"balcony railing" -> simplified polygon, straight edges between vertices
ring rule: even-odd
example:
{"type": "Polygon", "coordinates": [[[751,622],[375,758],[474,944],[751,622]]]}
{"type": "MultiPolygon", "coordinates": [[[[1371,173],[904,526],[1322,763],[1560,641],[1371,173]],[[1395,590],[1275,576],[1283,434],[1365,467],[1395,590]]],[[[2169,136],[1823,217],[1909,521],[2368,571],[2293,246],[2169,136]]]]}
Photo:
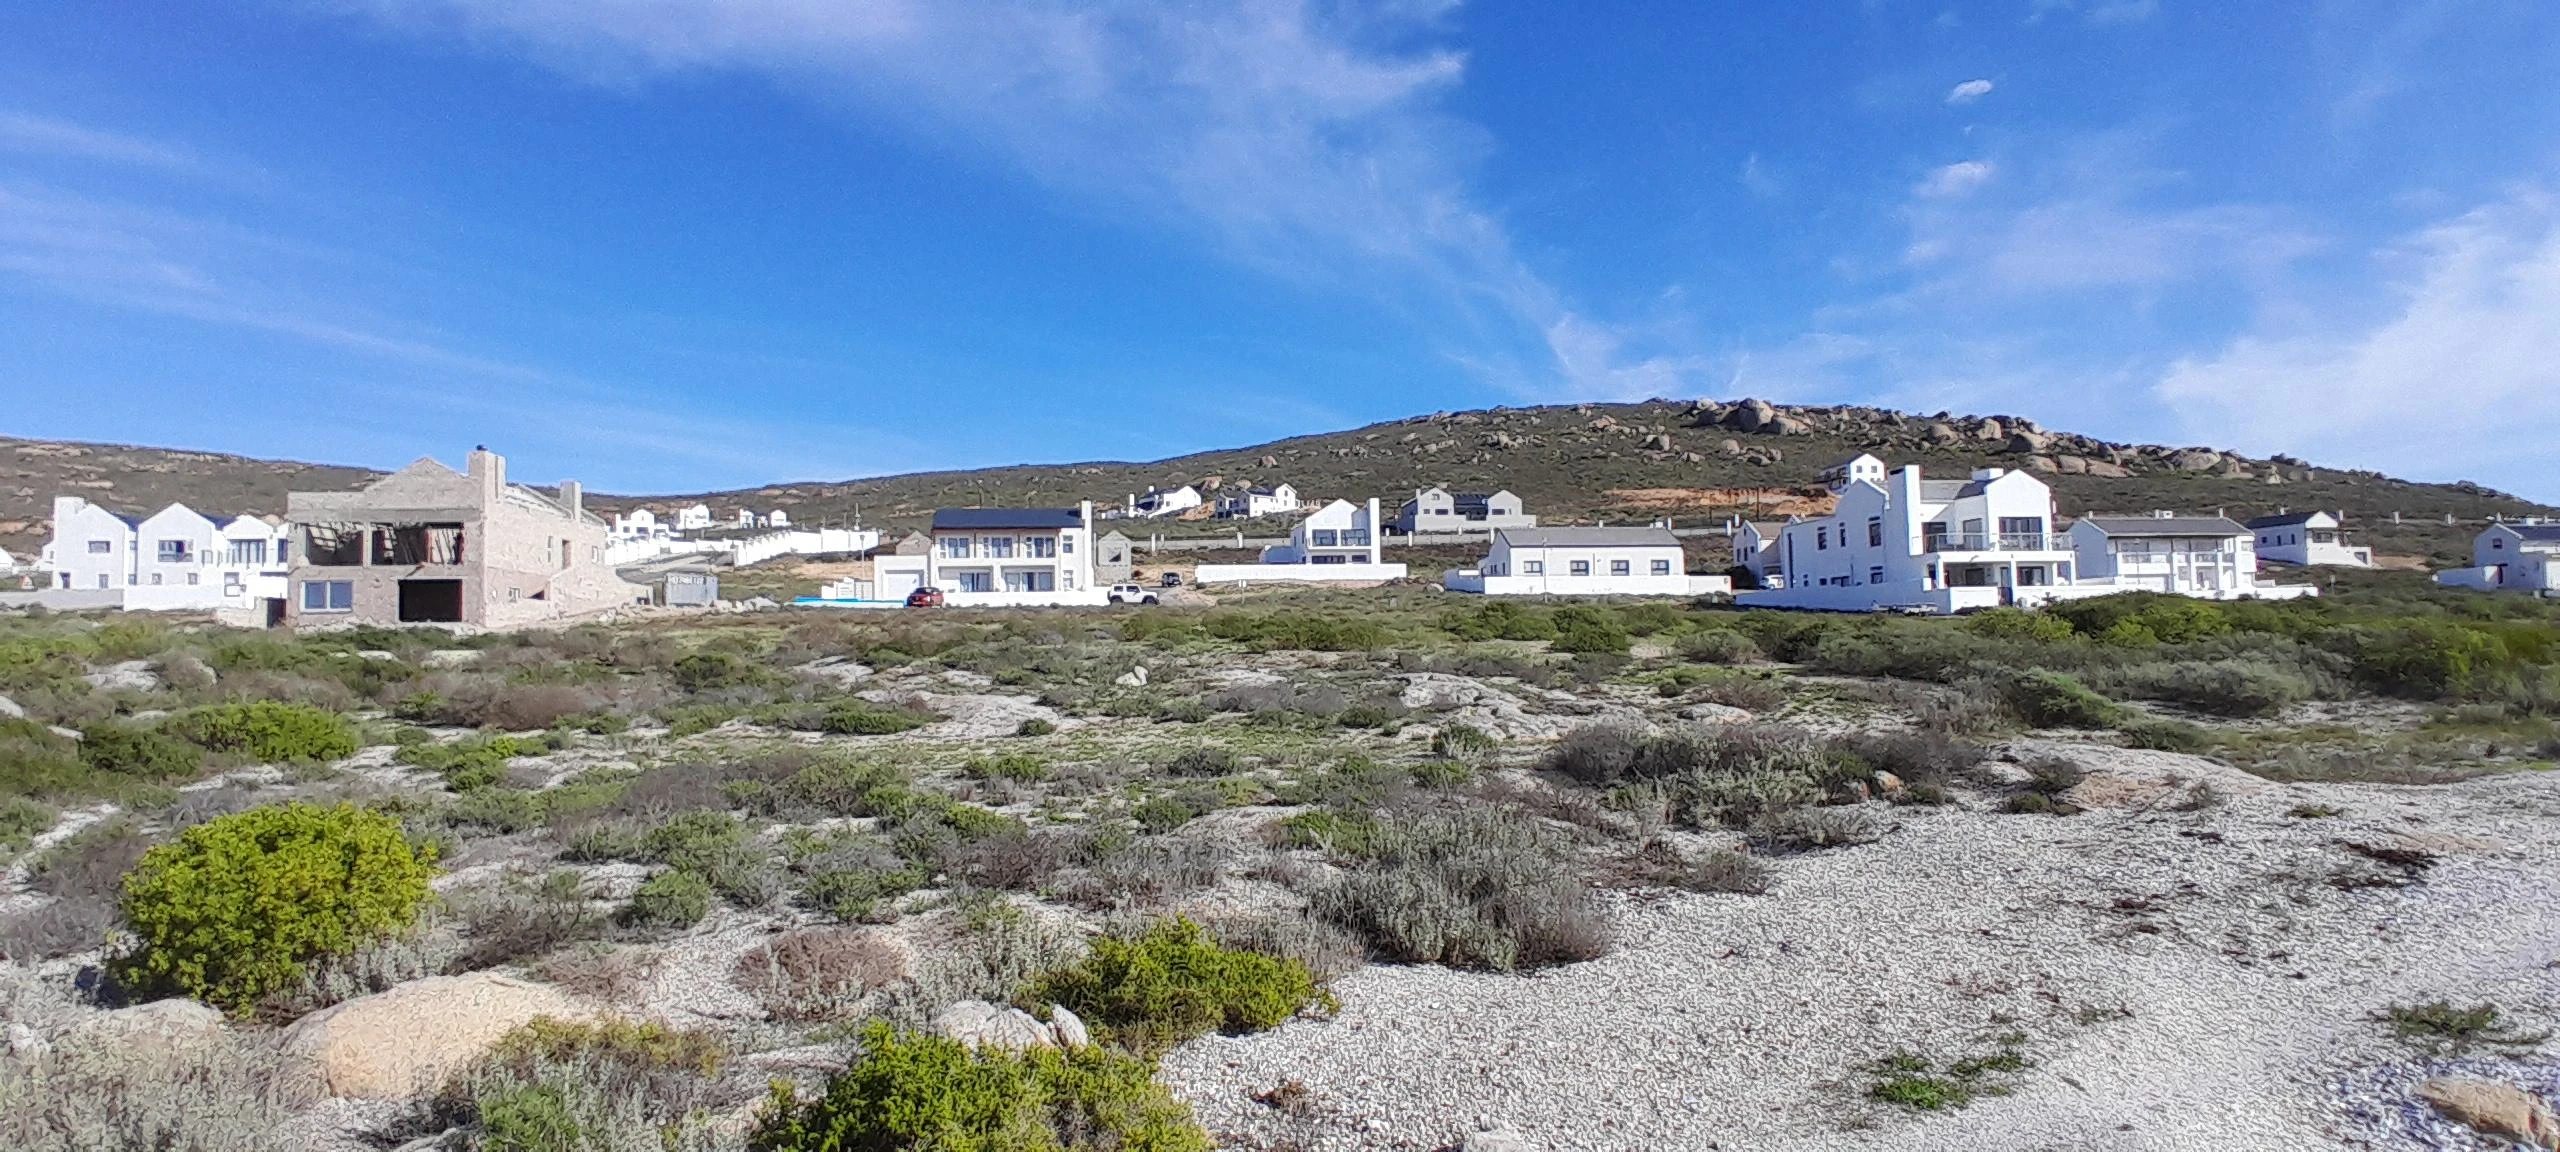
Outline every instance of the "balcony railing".
{"type": "Polygon", "coordinates": [[[2050,538],[2044,533],[1991,533],[1924,535],[1924,551],[1931,553],[1977,551],[2049,551],[2050,538]]]}

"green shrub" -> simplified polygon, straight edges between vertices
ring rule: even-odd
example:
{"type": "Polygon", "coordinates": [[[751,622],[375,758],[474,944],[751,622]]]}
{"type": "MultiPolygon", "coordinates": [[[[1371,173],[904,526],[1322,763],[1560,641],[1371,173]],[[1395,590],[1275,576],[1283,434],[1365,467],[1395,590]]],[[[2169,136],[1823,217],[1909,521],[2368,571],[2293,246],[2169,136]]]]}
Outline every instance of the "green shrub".
{"type": "Polygon", "coordinates": [[[2144,718],[2125,721],[2117,727],[2130,747],[2190,754],[2201,754],[2213,746],[2212,734],[2197,725],[2175,720],[2144,718]]]}
{"type": "Polygon", "coordinates": [[[1553,616],[1557,636],[1551,646],[1554,651],[1579,654],[1625,654],[1631,649],[1631,637],[1617,617],[1604,609],[1582,605],[1572,605],[1555,610],[1553,616]]]}
{"type": "Polygon", "coordinates": [[[455,792],[473,792],[500,782],[506,763],[517,756],[537,755],[550,750],[546,740],[538,736],[529,738],[506,735],[477,735],[448,744],[421,743],[404,745],[396,757],[397,761],[439,773],[455,792]]]}
{"type": "Polygon", "coordinates": [[[1158,834],[1175,830],[1217,807],[1215,800],[1192,791],[1154,795],[1132,806],[1130,815],[1144,831],[1158,834]]]}
{"type": "Polygon", "coordinates": [[[1468,809],[1453,814],[1386,818],[1373,823],[1360,845],[1362,860],[1312,899],[1315,914],[1364,938],[1376,952],[1396,961],[1509,971],[1590,959],[1608,951],[1609,937],[1604,918],[1576,868],[1574,846],[1530,817],[1504,810],[1468,809]]]}
{"type": "Polygon", "coordinates": [[[1056,1003],[1073,1010],[1105,1038],[1141,1054],[1158,1052],[1213,1030],[1237,1035],[1275,1027],[1311,1006],[1331,1006],[1332,1001],[1303,963],[1220,946],[1198,925],[1187,919],[1157,920],[1136,936],[1097,938],[1083,963],[1047,974],[1035,983],[1025,1002],[1037,1004],[1056,1003]]]}
{"type": "Polygon", "coordinates": [[[830,706],[818,719],[817,730],[837,735],[889,735],[909,731],[932,723],[934,718],[909,711],[891,708],[856,699],[842,701],[830,706]]]}
{"type": "Polygon", "coordinates": [[[128,724],[103,724],[84,729],[78,756],[92,770],[149,781],[165,781],[193,776],[201,766],[205,751],[196,745],[151,728],[128,724]]]}
{"type": "Polygon", "coordinates": [[[1127,1152],[1209,1152],[1214,1146],[1181,1103],[1153,1081],[1153,1065],[1097,1045],[1070,1052],[1039,1048],[1018,1054],[992,1049],[973,1051],[946,1037],[897,1031],[876,1021],[861,1033],[861,1058],[831,1079],[823,1095],[804,1104],[787,1082],[777,1082],[749,1146],[755,1152],[1049,1152],[1118,1149],[1127,1152]]]}
{"type": "Polygon", "coordinates": [[[1044,718],[1033,717],[1024,720],[1017,726],[1016,735],[1023,737],[1035,737],[1049,735],[1057,731],[1056,724],[1044,718]]]}
{"type": "Polygon", "coordinates": [[[1751,638],[1731,629],[1718,627],[1699,631],[1681,639],[1678,648],[1683,658],[1700,663],[1727,665],[1754,663],[1765,658],[1759,647],[1751,638]]]}
{"type": "Polygon", "coordinates": [[[1314,613],[1273,614],[1217,613],[1207,618],[1206,631],[1219,639],[1239,642],[1257,650],[1367,651],[1387,647],[1390,638],[1385,628],[1372,620],[1343,618],[1314,613]]]}
{"type": "Polygon", "coordinates": [[[1442,614],[1437,626],[1459,639],[1477,641],[1497,639],[1523,641],[1553,640],[1557,635],[1557,626],[1547,613],[1530,606],[1506,601],[1496,600],[1468,609],[1453,609],[1442,614]]]}
{"type": "Polygon", "coordinates": [[[2253,659],[2225,659],[2209,661],[2144,664],[2120,671],[2111,680],[2118,694],[2172,702],[2213,714],[2238,717],[2268,717],[2313,696],[2313,685],[2300,671],[2253,659]]]}
{"type": "Polygon", "coordinates": [[[2054,614],[2000,606],[1965,617],[1961,627],[1966,631],[1980,636],[2042,644],[2058,643],[2071,639],[2076,633],[2070,620],[2054,614]]]}
{"type": "Polygon", "coordinates": [[[0,798],[0,855],[12,853],[26,846],[33,838],[51,827],[57,814],[51,807],[34,801],[16,797],[0,798]]]}
{"type": "Polygon", "coordinates": [[[296,803],[237,812],[188,829],[176,840],[148,851],[123,883],[121,911],[137,943],[112,965],[122,984],[148,995],[187,995],[235,1011],[244,1011],[264,995],[291,987],[306,963],[391,935],[410,924],[427,897],[433,854],[405,840],[398,822],[389,816],[346,806],[330,809],[296,803]]]}
{"type": "Polygon", "coordinates": [[[688,928],[701,921],[709,912],[712,899],[712,884],[697,872],[672,870],[652,877],[639,886],[621,913],[622,922],[635,927],[666,929],[688,928]]]}
{"type": "Polygon", "coordinates": [[[1199,745],[1181,752],[1168,762],[1165,770],[1172,775],[1187,777],[1212,777],[1232,774],[1239,769],[1239,758],[1231,748],[1218,745],[1199,745]]]}
{"type": "Polygon", "coordinates": [[[1006,752],[973,758],[964,766],[969,775],[981,779],[999,779],[1028,782],[1046,780],[1051,774],[1048,764],[1030,752],[1006,752]]]}
{"type": "Polygon", "coordinates": [[[701,693],[733,688],[750,687],[764,682],[773,676],[768,670],[734,653],[714,650],[691,653],[679,659],[672,665],[671,674],[678,686],[688,693],[701,693]]]}
{"type": "Polygon", "coordinates": [[[2040,669],[2031,669],[2009,676],[2003,686],[2004,702],[2027,723],[2041,727],[2106,728],[2112,724],[2118,714],[2118,707],[2071,675],[2040,669]]]}
{"type": "Polygon", "coordinates": [[[342,716],[305,705],[262,700],[238,703],[211,705],[183,712],[166,724],[172,733],[211,752],[243,755],[263,762],[322,763],[352,756],[359,746],[354,729],[342,716]]]}

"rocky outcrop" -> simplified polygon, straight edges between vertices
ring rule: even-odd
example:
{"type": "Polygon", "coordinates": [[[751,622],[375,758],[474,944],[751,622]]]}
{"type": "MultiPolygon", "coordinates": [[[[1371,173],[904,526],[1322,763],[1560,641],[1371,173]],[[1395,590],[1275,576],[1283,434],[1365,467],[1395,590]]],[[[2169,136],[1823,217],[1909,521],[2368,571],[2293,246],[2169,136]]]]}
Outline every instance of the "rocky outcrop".
{"type": "Polygon", "coordinates": [[[538,1018],[587,1019],[597,1015],[593,1007],[553,986],[485,972],[460,976],[423,978],[325,1009],[293,1024],[282,1037],[286,1051],[307,1061],[331,1096],[397,1101],[434,1090],[488,1051],[503,1035],[538,1018]]]}
{"type": "Polygon", "coordinates": [[[1061,1005],[1050,1005],[1051,1020],[1048,1024],[1021,1010],[972,999],[954,1002],[935,1017],[934,1031],[970,1047],[1018,1051],[1040,1048],[1078,1049],[1092,1044],[1089,1030],[1079,1016],[1061,1005]]]}
{"type": "Polygon", "coordinates": [[[2440,1078],[2427,1081],[2418,1089],[2418,1095],[2446,1117],[2487,1135],[2514,1141],[2541,1152],[2560,1152],[2560,1122],[2549,1103],[2521,1089],[2499,1082],[2466,1078],[2440,1078]]]}
{"type": "Polygon", "coordinates": [[[152,669],[148,661],[133,660],[120,662],[82,676],[82,680],[94,689],[103,692],[129,691],[136,692],[151,692],[161,688],[162,680],[152,669]]]}
{"type": "Polygon", "coordinates": [[[221,1011],[193,1000],[171,999],[147,1003],[88,1016],[62,1029],[55,1040],[164,1048],[205,1041],[223,1033],[226,1019],[221,1011]]]}

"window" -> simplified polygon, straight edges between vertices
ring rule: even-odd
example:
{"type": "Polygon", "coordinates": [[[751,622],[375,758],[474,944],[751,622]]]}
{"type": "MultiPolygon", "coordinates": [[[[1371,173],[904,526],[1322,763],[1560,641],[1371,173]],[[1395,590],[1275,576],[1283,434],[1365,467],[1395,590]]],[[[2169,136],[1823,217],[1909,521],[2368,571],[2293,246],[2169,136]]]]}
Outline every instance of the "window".
{"type": "Polygon", "coordinates": [[[301,588],[301,604],[303,612],[352,612],[352,581],[305,581],[301,588]]]}
{"type": "Polygon", "coordinates": [[[1631,562],[1624,560],[1613,560],[1610,564],[1611,576],[1626,576],[1631,574],[1631,562]]]}
{"type": "Polygon", "coordinates": [[[110,587],[110,577],[105,574],[101,574],[96,577],[97,587],[103,589],[110,587]]]}
{"type": "Polygon", "coordinates": [[[1578,577],[1589,577],[1592,571],[1590,562],[1585,560],[1570,561],[1570,575],[1578,577]]]}
{"type": "Polygon", "coordinates": [[[200,573],[191,572],[187,574],[187,584],[192,586],[200,584],[200,573]]]}
{"type": "Polygon", "coordinates": [[[1881,547],[1883,543],[1883,530],[1880,516],[1868,519],[1868,544],[1872,547],[1881,547]]]}
{"type": "Polygon", "coordinates": [[[162,584],[162,574],[155,572],[150,574],[150,583],[155,586],[162,584]]]}
{"type": "Polygon", "coordinates": [[[1369,532],[1365,529],[1346,529],[1341,532],[1341,545],[1349,547],[1366,547],[1371,543],[1369,532]]]}
{"type": "Polygon", "coordinates": [[[966,537],[955,536],[942,538],[943,554],[946,559],[967,559],[972,557],[972,547],[970,539],[966,537]]]}
{"type": "Polygon", "coordinates": [[[1047,559],[1055,556],[1057,549],[1057,541],[1054,537],[1036,536],[1024,538],[1024,552],[1028,558],[1047,559]]]}
{"type": "Polygon", "coordinates": [[[1333,529],[1315,529],[1311,531],[1312,546],[1319,547],[1334,547],[1339,545],[1340,532],[1333,529]]]}
{"type": "Polygon", "coordinates": [[[1058,551],[1063,555],[1071,555],[1074,551],[1073,545],[1075,538],[1071,535],[1062,534],[1058,538],[1058,551]]]}
{"type": "Polygon", "coordinates": [[[985,557],[992,559],[1011,559],[1015,552],[1015,538],[998,536],[981,538],[985,557]]]}
{"type": "Polygon", "coordinates": [[[1544,575],[1543,561],[1524,561],[1521,565],[1523,575],[1544,575]]]}
{"type": "Polygon", "coordinates": [[[190,559],[191,553],[188,541],[181,539],[164,539],[157,542],[157,558],[159,563],[184,563],[190,559]]]}
{"type": "Polygon", "coordinates": [[[264,565],[267,560],[267,541],[262,539],[233,541],[229,548],[229,563],[236,566],[264,565]]]}
{"type": "Polygon", "coordinates": [[[87,541],[86,550],[89,554],[110,554],[113,550],[112,541],[103,539],[87,541]]]}
{"type": "Polygon", "coordinates": [[[1673,574],[1671,561],[1664,559],[1657,559],[1650,562],[1650,574],[1656,576],[1665,576],[1673,574]]]}
{"type": "Polygon", "coordinates": [[[1885,580],[1885,569],[1880,566],[1870,567],[1868,583],[1881,585],[1885,580]]]}

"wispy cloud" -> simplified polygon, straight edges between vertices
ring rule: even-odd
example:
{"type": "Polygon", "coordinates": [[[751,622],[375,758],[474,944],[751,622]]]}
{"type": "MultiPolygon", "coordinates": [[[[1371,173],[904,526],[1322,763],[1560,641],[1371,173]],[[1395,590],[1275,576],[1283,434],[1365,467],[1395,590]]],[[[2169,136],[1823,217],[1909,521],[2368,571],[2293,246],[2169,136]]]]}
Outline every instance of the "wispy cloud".
{"type": "Polygon", "coordinates": [[[1942,199],[1960,197],[1971,193],[1989,181],[1994,173],[1993,165],[1985,161],[1963,161],[1942,166],[1931,171],[1914,190],[1916,196],[1933,199],[1942,199]]]}
{"type": "Polygon", "coordinates": [[[175,172],[201,172],[206,166],[201,159],[184,150],[156,141],[109,131],[64,120],[0,108],[0,152],[33,153],[117,165],[158,169],[175,172]]]}
{"type": "Polygon", "coordinates": [[[1465,173],[1485,147],[1481,131],[1442,112],[1438,101],[1462,80],[1464,56],[1436,45],[1453,4],[1422,0],[1354,13],[1294,0],[1241,0],[1177,6],[1131,0],[1093,4],[889,0],[852,6],[784,0],[643,0],[602,8],[569,0],[370,0],[352,6],[396,27],[523,52],[570,74],[615,87],[642,86],[665,74],[746,71],[933,138],[970,140],[1056,188],[1141,211],[1178,228],[1195,229],[1235,260],[1270,272],[1396,297],[1400,306],[1437,316],[1454,358],[1514,365],[1505,376],[1546,395],[1604,395],[1624,386],[1626,364],[1595,364],[1555,335],[1592,325],[1516,254],[1503,223],[1470,195],[1465,173]]]}
{"type": "Polygon", "coordinates": [[[2141,22],[2158,14],[2158,0],[2031,0],[2026,23],[2035,24],[2057,13],[2077,13],[2085,23],[2093,25],[2121,25],[2141,22]]]}
{"type": "Polygon", "coordinates": [[[1971,104],[1992,92],[1995,86],[1992,80],[1978,78],[1962,82],[1954,86],[1945,97],[1945,103],[1958,106],[1971,104]]]}
{"type": "MultiPolygon", "coordinates": [[[[2536,187],[2427,228],[2376,256],[2390,290],[2377,318],[2360,324],[2274,326],[2244,334],[2216,353],[2177,362],[2161,380],[2156,393],[2194,431],[2262,450],[2279,450],[2420,477],[2479,480],[2545,500],[2560,500],[2550,447],[2560,443],[2560,280],[2560,198],[2536,187]]],[[[2377,301],[2349,299],[2305,301],[2278,314],[2332,316],[2374,311],[2377,301]]]]}

